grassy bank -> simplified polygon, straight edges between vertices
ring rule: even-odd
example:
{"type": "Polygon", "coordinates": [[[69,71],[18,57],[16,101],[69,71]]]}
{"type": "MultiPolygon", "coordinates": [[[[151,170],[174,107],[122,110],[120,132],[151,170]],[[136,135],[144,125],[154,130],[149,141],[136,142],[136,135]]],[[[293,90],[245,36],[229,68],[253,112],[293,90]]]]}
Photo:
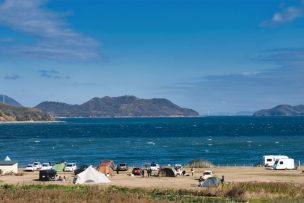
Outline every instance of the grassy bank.
{"type": "Polygon", "coordinates": [[[185,190],[177,190],[129,188],[113,186],[108,187],[104,186],[83,186],[73,185],[69,186],[57,185],[0,185],[0,202],[10,203],[11,202],[29,202],[33,203],[40,202],[108,202],[164,202],[230,202],[231,200],[241,202],[287,202],[304,202],[304,185],[289,184],[283,183],[229,183],[220,188],[215,189],[185,190]]]}

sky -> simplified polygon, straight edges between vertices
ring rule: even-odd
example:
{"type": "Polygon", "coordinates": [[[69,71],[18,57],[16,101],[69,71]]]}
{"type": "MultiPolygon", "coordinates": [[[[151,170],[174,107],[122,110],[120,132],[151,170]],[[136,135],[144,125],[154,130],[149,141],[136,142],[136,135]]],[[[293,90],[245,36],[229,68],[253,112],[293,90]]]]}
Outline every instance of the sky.
{"type": "Polygon", "coordinates": [[[201,115],[212,114],[232,114],[245,111],[251,112],[281,104],[295,105],[304,103],[304,0],[298,0],[229,0],[89,0],[0,0],[0,94],[6,94],[26,106],[32,107],[43,101],[58,101],[73,104],[80,104],[94,97],[132,95],[142,98],[166,98],[181,106],[196,109],[201,115]]]}

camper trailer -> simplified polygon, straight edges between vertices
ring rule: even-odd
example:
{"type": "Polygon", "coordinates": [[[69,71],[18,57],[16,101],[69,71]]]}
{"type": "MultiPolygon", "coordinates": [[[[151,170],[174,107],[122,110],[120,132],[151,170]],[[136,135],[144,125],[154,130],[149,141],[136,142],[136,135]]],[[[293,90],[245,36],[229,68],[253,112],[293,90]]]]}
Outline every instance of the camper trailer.
{"type": "Polygon", "coordinates": [[[273,167],[273,169],[278,170],[284,170],[288,169],[290,170],[295,169],[294,159],[288,158],[279,158],[281,159],[277,159],[274,164],[273,167]]]}
{"type": "Polygon", "coordinates": [[[263,156],[263,162],[265,167],[272,167],[277,159],[282,159],[286,158],[284,159],[288,158],[288,156],[280,155],[267,155],[263,156]]]}

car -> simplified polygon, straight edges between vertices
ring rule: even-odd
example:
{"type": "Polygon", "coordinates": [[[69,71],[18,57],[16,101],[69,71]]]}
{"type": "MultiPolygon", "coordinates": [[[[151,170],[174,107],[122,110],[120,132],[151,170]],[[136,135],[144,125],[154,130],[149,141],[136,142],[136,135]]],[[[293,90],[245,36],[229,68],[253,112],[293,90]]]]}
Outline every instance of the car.
{"type": "Polygon", "coordinates": [[[39,175],[39,180],[42,181],[46,181],[55,180],[56,174],[57,174],[56,170],[52,169],[47,169],[49,170],[40,170],[39,175]]]}
{"type": "Polygon", "coordinates": [[[42,168],[42,164],[39,162],[33,162],[33,164],[36,168],[36,170],[40,170],[42,168]]]}
{"type": "Polygon", "coordinates": [[[64,169],[64,171],[69,172],[67,171],[71,172],[76,170],[77,168],[76,163],[67,163],[67,164],[64,169]]]}
{"type": "Polygon", "coordinates": [[[117,166],[117,170],[120,171],[127,171],[128,169],[128,165],[125,163],[121,163],[117,166]]]}
{"type": "Polygon", "coordinates": [[[134,168],[133,167],[132,174],[135,175],[141,175],[142,169],[138,167],[134,168]]]}
{"type": "Polygon", "coordinates": [[[42,170],[48,170],[52,169],[52,165],[49,163],[43,163],[41,169],[42,170]]]}
{"type": "Polygon", "coordinates": [[[90,166],[86,165],[81,165],[81,166],[77,168],[79,169],[74,170],[74,174],[76,175],[82,172],[88,168],[90,166]]]}
{"type": "Polygon", "coordinates": [[[182,174],[184,170],[183,166],[180,164],[175,164],[174,169],[176,170],[176,174],[178,175],[182,175],[182,174]]]}
{"type": "Polygon", "coordinates": [[[32,172],[36,170],[37,170],[36,166],[32,164],[28,164],[24,170],[27,171],[32,171],[32,172]]]}
{"type": "Polygon", "coordinates": [[[151,162],[150,169],[153,171],[158,171],[160,167],[159,165],[154,162],[152,164],[151,162]]]}
{"type": "Polygon", "coordinates": [[[214,176],[214,175],[213,171],[204,171],[203,174],[202,179],[205,180],[209,178],[214,176]]]}

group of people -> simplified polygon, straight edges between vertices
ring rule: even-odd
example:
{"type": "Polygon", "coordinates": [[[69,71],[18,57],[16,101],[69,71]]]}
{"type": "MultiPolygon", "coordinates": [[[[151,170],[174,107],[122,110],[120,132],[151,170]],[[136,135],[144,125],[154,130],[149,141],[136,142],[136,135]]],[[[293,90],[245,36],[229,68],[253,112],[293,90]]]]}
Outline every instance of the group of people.
{"type": "Polygon", "coordinates": [[[141,170],[141,174],[144,179],[145,176],[145,170],[147,171],[147,175],[148,177],[152,176],[152,169],[148,168],[148,169],[143,169],[141,170]]]}
{"type": "Polygon", "coordinates": [[[58,175],[57,173],[55,176],[55,181],[65,181],[63,182],[67,181],[67,180],[66,176],[62,176],[64,177],[58,175]]]}

